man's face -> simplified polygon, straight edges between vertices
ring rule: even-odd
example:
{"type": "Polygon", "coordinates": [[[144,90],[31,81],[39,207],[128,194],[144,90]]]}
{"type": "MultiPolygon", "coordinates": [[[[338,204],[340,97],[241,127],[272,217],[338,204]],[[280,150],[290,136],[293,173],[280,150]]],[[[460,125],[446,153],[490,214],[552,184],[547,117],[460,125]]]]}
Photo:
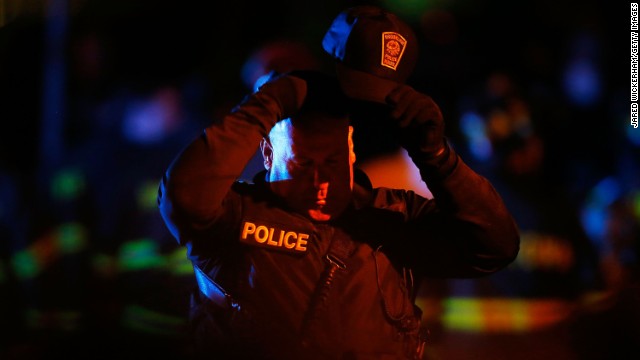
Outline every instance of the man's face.
{"type": "MultiPolygon", "coordinates": [[[[265,167],[268,171],[267,179],[273,192],[282,198],[295,211],[317,221],[327,221],[343,212],[351,200],[351,192],[353,184],[353,166],[355,159],[351,137],[351,129],[347,119],[338,119],[311,121],[312,125],[300,126],[293,126],[291,120],[287,119],[278,123],[271,132],[268,141],[264,140],[261,146],[265,162],[265,167]]],[[[309,114],[307,118],[321,116],[309,114]]]]}

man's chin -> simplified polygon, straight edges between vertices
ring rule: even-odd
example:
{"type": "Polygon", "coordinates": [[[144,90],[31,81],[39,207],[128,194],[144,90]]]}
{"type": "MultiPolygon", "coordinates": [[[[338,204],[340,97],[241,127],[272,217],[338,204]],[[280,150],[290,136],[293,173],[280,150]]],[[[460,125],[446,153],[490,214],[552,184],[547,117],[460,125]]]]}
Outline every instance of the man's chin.
{"type": "Polygon", "coordinates": [[[311,209],[307,212],[309,216],[312,220],[322,222],[328,221],[331,219],[331,215],[325,213],[320,209],[311,209]]]}

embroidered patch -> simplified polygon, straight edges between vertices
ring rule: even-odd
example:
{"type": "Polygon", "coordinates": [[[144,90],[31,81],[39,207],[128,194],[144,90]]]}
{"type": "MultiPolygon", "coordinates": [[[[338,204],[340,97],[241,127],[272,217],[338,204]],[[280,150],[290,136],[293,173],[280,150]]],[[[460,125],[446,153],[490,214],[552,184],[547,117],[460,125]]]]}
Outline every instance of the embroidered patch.
{"type": "Polygon", "coordinates": [[[382,52],[381,65],[389,68],[395,71],[403,55],[407,42],[405,38],[399,34],[395,32],[382,32],[382,52]]]}
{"type": "Polygon", "coordinates": [[[267,223],[263,221],[244,221],[241,228],[240,237],[240,242],[250,245],[291,253],[306,253],[307,247],[310,235],[308,232],[302,231],[295,229],[287,228],[279,224],[267,223]]]}

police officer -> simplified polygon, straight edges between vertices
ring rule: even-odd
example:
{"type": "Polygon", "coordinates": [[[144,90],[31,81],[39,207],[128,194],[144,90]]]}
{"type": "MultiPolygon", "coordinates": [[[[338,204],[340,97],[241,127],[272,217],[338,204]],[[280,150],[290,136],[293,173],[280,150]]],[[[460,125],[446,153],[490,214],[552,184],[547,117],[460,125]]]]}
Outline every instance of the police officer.
{"type": "MultiPolygon", "coordinates": [[[[192,318],[194,342],[199,353],[220,358],[285,359],[420,359],[424,343],[420,310],[414,305],[415,291],[424,277],[477,277],[498,271],[513,261],[518,251],[519,234],[515,223],[491,184],[467,166],[445,139],[442,114],[431,98],[392,78],[377,87],[374,78],[367,87],[375,92],[364,101],[354,101],[355,84],[347,61],[337,78],[317,71],[295,71],[275,77],[253,93],[219,121],[212,123],[176,157],[164,176],[159,191],[159,207],[167,225],[180,244],[186,246],[201,290],[193,299],[192,318]],[[403,147],[407,149],[434,197],[425,199],[409,189],[373,188],[365,175],[355,168],[352,116],[363,109],[376,116],[371,121],[384,121],[403,147]],[[263,154],[265,170],[258,173],[252,182],[236,181],[258,146],[263,154]]],[[[398,67],[403,47],[408,54],[407,34],[398,30],[388,38],[390,52],[386,66],[398,67]]],[[[383,27],[368,26],[362,31],[375,33],[383,27]]],[[[349,16],[337,17],[337,22],[353,21],[349,16]]],[[[331,53],[331,40],[325,39],[325,49],[331,53]]],[[[391,14],[381,18],[396,20],[391,14]]],[[[337,34],[330,29],[327,38],[337,34]]]]}

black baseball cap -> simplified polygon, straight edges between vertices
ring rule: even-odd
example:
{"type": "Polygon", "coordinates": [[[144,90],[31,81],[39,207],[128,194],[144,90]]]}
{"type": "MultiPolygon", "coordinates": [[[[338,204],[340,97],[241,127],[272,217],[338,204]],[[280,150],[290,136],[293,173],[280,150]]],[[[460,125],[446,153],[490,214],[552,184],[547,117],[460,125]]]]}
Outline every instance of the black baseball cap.
{"type": "Polygon", "coordinates": [[[336,61],[336,69],[342,90],[348,96],[356,99],[384,103],[386,97],[392,89],[405,82],[411,74],[416,64],[418,56],[418,43],[414,32],[410,26],[395,15],[379,7],[370,5],[363,5],[349,8],[339,13],[324,36],[322,44],[325,51],[331,55],[336,61]]]}

